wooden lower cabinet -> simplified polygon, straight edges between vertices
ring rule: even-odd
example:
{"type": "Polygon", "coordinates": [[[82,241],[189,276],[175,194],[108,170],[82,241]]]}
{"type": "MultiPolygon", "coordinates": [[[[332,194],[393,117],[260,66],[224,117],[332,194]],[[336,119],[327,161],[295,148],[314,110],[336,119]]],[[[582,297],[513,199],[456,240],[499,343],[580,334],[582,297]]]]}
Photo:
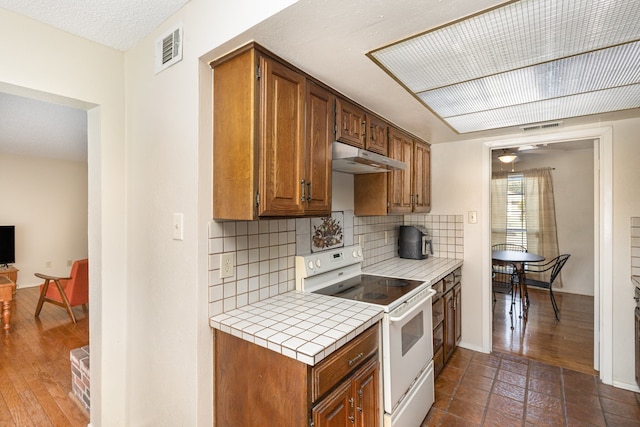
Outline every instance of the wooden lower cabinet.
{"type": "Polygon", "coordinates": [[[214,409],[215,426],[220,427],[282,426],[301,427],[337,426],[378,427],[381,421],[379,386],[379,326],[374,325],[316,365],[312,366],[215,329],[214,356],[214,409]]]}
{"type": "Polygon", "coordinates": [[[347,427],[351,426],[370,427],[377,427],[379,415],[378,393],[379,375],[377,359],[371,359],[355,373],[350,381],[345,381],[336,389],[312,408],[312,416],[314,427],[347,427]]]}
{"type": "Polygon", "coordinates": [[[434,372],[436,377],[444,367],[460,341],[461,337],[461,283],[460,268],[448,275],[433,288],[438,292],[433,303],[433,339],[434,361],[434,372]]]}
{"type": "Polygon", "coordinates": [[[461,286],[459,282],[449,291],[444,294],[445,317],[444,338],[444,352],[445,362],[447,361],[457,346],[461,336],[461,286]]]}

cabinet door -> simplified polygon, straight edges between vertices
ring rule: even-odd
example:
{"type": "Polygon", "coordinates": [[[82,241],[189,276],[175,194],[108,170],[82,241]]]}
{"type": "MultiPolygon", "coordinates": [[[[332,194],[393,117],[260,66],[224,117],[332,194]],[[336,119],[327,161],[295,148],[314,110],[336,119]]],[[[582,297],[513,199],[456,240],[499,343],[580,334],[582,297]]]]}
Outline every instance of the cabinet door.
{"type": "Polygon", "coordinates": [[[388,152],[388,127],[387,123],[377,117],[370,114],[366,114],[365,144],[365,148],[370,151],[378,153],[386,156],[388,152]]]}
{"type": "Polygon", "coordinates": [[[454,302],[455,318],[455,342],[456,346],[460,341],[461,337],[461,316],[462,312],[461,307],[461,284],[459,283],[453,288],[455,303],[454,302]]]}
{"type": "Polygon", "coordinates": [[[391,127],[389,133],[389,156],[394,159],[402,161],[408,165],[408,169],[404,170],[390,172],[389,181],[389,212],[398,213],[412,212],[412,197],[411,176],[413,165],[413,140],[407,135],[391,127]]]}
{"type": "Polygon", "coordinates": [[[312,409],[312,415],[314,427],[349,427],[354,425],[352,420],[354,407],[354,401],[351,381],[346,381],[312,409]]]}
{"type": "Polygon", "coordinates": [[[415,158],[413,168],[414,212],[430,212],[430,149],[429,145],[415,140],[414,147],[414,154],[415,158]]]}
{"type": "Polygon", "coordinates": [[[259,215],[265,216],[288,215],[301,215],[304,210],[304,204],[306,200],[302,200],[302,191],[304,175],[304,125],[305,77],[285,66],[267,57],[261,57],[261,122],[260,130],[261,152],[260,160],[261,172],[259,215]]]}
{"type": "Polygon", "coordinates": [[[355,425],[359,427],[378,427],[379,423],[379,416],[378,412],[379,408],[378,400],[379,374],[377,358],[374,357],[355,374],[354,383],[356,404],[355,413],[355,425]]]}
{"type": "Polygon", "coordinates": [[[364,133],[365,119],[365,115],[364,111],[352,104],[342,99],[336,98],[336,140],[361,148],[365,148],[364,133]]]}
{"type": "Polygon", "coordinates": [[[330,215],[331,209],[331,184],[332,180],[331,171],[332,154],[331,147],[333,140],[333,109],[335,102],[335,98],[328,90],[308,81],[306,103],[307,112],[306,129],[306,156],[307,160],[305,178],[306,176],[306,192],[307,204],[305,210],[307,214],[325,214],[330,215]]]}
{"type": "Polygon", "coordinates": [[[444,357],[445,363],[448,360],[456,346],[455,329],[455,300],[453,291],[446,292],[444,296],[445,308],[444,333],[444,357]]]}

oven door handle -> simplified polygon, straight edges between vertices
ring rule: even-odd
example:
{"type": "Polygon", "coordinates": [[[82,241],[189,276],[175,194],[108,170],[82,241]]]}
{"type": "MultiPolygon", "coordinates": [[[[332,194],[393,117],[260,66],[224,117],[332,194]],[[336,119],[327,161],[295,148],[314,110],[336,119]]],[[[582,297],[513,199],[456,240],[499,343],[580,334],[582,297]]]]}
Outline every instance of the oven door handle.
{"type": "MultiPolygon", "coordinates": [[[[405,313],[398,317],[390,316],[388,320],[392,323],[400,322],[413,314],[417,310],[422,308],[424,303],[432,298],[436,294],[436,290],[430,289],[429,288],[427,296],[416,301],[414,306],[405,313]]],[[[408,304],[407,302],[403,304],[408,304]]]]}

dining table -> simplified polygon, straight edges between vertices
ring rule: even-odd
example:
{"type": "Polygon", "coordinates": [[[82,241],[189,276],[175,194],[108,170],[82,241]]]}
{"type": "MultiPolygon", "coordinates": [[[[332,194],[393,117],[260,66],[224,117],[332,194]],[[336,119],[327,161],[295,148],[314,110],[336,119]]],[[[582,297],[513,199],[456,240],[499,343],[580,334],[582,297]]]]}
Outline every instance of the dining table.
{"type": "Polygon", "coordinates": [[[528,307],[529,303],[527,288],[525,281],[525,267],[526,263],[530,263],[544,261],[545,257],[541,255],[529,252],[508,250],[492,250],[492,256],[493,264],[513,265],[517,276],[520,289],[522,313],[524,313],[528,307]]]}

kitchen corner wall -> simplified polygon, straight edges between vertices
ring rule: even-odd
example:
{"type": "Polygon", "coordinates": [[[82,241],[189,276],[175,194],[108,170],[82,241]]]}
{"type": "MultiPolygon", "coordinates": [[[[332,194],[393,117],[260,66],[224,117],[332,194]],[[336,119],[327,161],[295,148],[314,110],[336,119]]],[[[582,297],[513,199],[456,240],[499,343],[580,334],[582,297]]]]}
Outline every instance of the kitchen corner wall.
{"type": "MultiPolygon", "coordinates": [[[[253,221],[210,222],[208,234],[209,248],[209,290],[208,295],[209,315],[212,316],[275,296],[295,289],[295,256],[311,253],[311,218],[280,219],[253,221]],[[234,253],[234,276],[220,279],[220,256],[224,253],[234,253]]],[[[352,211],[344,211],[343,225],[344,243],[348,246],[362,241],[365,267],[397,256],[398,227],[403,224],[424,226],[432,237],[434,256],[438,257],[463,259],[463,215],[422,215],[355,217],[352,211]]]]}

